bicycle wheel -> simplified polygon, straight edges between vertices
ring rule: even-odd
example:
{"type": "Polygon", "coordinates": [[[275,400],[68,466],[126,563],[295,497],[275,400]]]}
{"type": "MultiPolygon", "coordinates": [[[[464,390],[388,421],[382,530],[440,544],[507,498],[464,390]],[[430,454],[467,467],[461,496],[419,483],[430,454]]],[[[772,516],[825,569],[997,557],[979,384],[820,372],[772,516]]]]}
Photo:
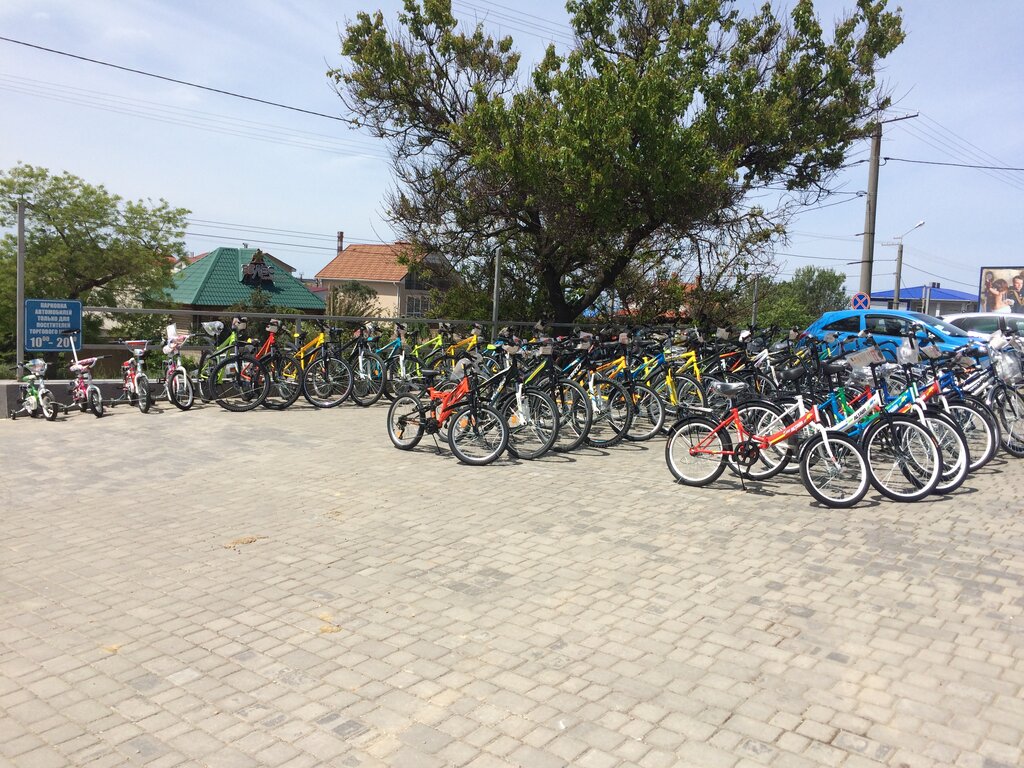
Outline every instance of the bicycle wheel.
{"type": "Polygon", "coordinates": [[[725,430],[716,431],[716,423],[701,416],[692,416],[676,422],[671,428],[665,449],[665,455],[667,466],[677,482],[691,486],[705,486],[718,479],[725,470],[727,453],[732,451],[732,440],[725,430]]]}
{"type": "Polygon", "coordinates": [[[951,417],[943,413],[930,411],[926,415],[926,424],[937,440],[943,459],[943,470],[940,482],[936,485],[935,492],[939,494],[951,493],[961,486],[968,476],[970,465],[969,449],[962,431],[951,417]]]}
{"type": "Polygon", "coordinates": [[[829,431],[826,437],[820,434],[808,440],[800,455],[800,477],[808,493],[821,504],[833,508],[849,508],[858,503],[866,494],[869,482],[866,460],[856,442],[845,434],[829,431]]]}
{"type": "Polygon", "coordinates": [[[1001,444],[1004,450],[1017,458],[1024,457],[1024,398],[1016,391],[1004,386],[998,386],[991,391],[988,403],[997,417],[1001,433],[1001,444]]]}
{"type": "Polygon", "coordinates": [[[54,403],[53,398],[50,392],[44,391],[39,396],[39,404],[41,412],[44,418],[49,421],[55,421],[57,414],[58,406],[54,403]]]}
{"type": "MultiPolygon", "coordinates": [[[[746,432],[751,436],[768,436],[781,431],[789,425],[790,420],[783,415],[782,409],[766,401],[756,400],[737,404],[737,411],[746,432]]],[[[785,469],[794,455],[786,442],[757,450],[756,458],[748,465],[742,467],[733,459],[728,462],[730,467],[745,477],[759,481],[770,479],[785,469]]]]}
{"type": "Polygon", "coordinates": [[[262,404],[266,408],[277,410],[283,410],[291,406],[298,398],[302,391],[302,385],[303,373],[296,359],[286,352],[278,351],[266,360],[262,361],[266,369],[269,380],[268,393],[262,404]]]}
{"type": "Polygon", "coordinates": [[[247,355],[229,356],[218,364],[211,376],[213,400],[224,409],[235,412],[246,412],[258,407],[266,396],[269,388],[269,378],[263,365],[254,357],[247,355]]]}
{"type": "Polygon", "coordinates": [[[384,364],[380,357],[373,353],[363,351],[362,356],[358,355],[351,357],[351,365],[354,376],[352,391],[352,398],[358,405],[366,407],[375,403],[383,396],[384,384],[384,364]]]}
{"type": "Polygon", "coordinates": [[[97,418],[102,417],[104,413],[104,405],[99,388],[92,384],[87,391],[87,400],[89,408],[97,418]]]}
{"type": "Polygon", "coordinates": [[[195,396],[192,382],[189,378],[185,370],[180,369],[176,371],[167,385],[169,398],[172,404],[181,410],[186,411],[190,409],[194,403],[195,396]]]}
{"type": "Polygon", "coordinates": [[[972,472],[982,467],[992,459],[998,449],[998,436],[994,421],[990,421],[985,409],[979,407],[973,402],[962,400],[949,400],[948,405],[948,415],[952,417],[960,428],[967,442],[970,455],[969,470],[972,472]]]}
{"type": "Polygon", "coordinates": [[[419,399],[410,394],[403,394],[396,397],[389,407],[387,425],[388,435],[395,447],[404,450],[412,450],[420,441],[424,433],[427,416],[426,411],[419,399]]]}
{"type": "Polygon", "coordinates": [[[141,413],[147,413],[150,407],[152,400],[149,388],[149,382],[147,376],[141,373],[137,375],[135,383],[136,391],[136,403],[141,413]]]}
{"type": "Polygon", "coordinates": [[[309,403],[318,408],[332,408],[338,406],[351,395],[353,383],[353,374],[349,365],[345,360],[335,357],[319,356],[307,366],[302,378],[302,393],[309,403]]]}
{"type": "Polygon", "coordinates": [[[592,423],[586,439],[587,444],[599,448],[613,447],[623,440],[632,422],[633,414],[630,396],[622,385],[610,379],[602,377],[594,377],[592,385],[587,387],[594,415],[592,423]]]}
{"type": "Polygon", "coordinates": [[[916,420],[907,417],[887,414],[882,416],[866,429],[861,440],[870,482],[881,493],[892,500],[909,502],[920,500],[932,492],[941,480],[943,469],[942,456],[936,439],[926,427],[916,420]]]}
{"type": "Polygon", "coordinates": [[[706,400],[706,393],[700,382],[692,375],[678,371],[673,371],[673,383],[677,405],[677,411],[680,415],[684,415],[691,409],[704,407],[706,400]]]}
{"type": "Polygon", "coordinates": [[[525,388],[520,395],[513,395],[502,400],[497,409],[505,420],[509,430],[508,451],[512,457],[528,460],[538,458],[548,452],[557,440],[559,429],[558,409],[550,395],[538,389],[525,388]]]}
{"type": "Polygon", "coordinates": [[[633,413],[633,419],[625,435],[626,439],[633,442],[639,442],[646,441],[660,433],[664,425],[666,414],[664,402],[658,394],[648,386],[640,384],[625,387],[630,394],[633,413]]]}
{"type": "Polygon", "coordinates": [[[508,445],[509,430],[502,416],[492,406],[482,403],[466,405],[450,417],[448,429],[448,442],[453,454],[463,463],[473,465],[485,465],[491,463],[502,454],[508,445]]]}
{"type": "Polygon", "coordinates": [[[577,383],[568,380],[555,383],[550,390],[557,408],[559,424],[558,438],[551,449],[557,452],[568,452],[576,449],[587,439],[593,416],[591,402],[583,388],[577,383]]]}

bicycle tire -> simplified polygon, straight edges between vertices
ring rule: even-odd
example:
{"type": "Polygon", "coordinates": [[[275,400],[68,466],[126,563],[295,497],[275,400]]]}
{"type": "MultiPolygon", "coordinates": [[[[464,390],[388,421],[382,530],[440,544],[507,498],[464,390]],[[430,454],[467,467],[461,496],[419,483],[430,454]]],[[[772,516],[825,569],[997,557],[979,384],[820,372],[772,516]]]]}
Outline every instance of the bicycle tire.
{"type": "MultiPolygon", "coordinates": [[[[785,416],[782,409],[769,401],[761,400],[749,400],[737,405],[737,410],[744,428],[750,435],[763,437],[782,431],[792,422],[785,416]]],[[[741,469],[735,461],[727,462],[731,469],[744,477],[757,481],[764,481],[772,478],[784,470],[790,462],[793,452],[783,443],[763,449],[758,449],[757,460],[748,467],[741,469]]]]}
{"type": "Polygon", "coordinates": [[[942,495],[953,492],[961,486],[970,472],[970,458],[969,447],[963,432],[952,417],[944,412],[929,410],[926,414],[926,423],[938,442],[943,458],[943,472],[940,481],[936,486],[935,493],[942,495]]]}
{"type": "Polygon", "coordinates": [[[187,411],[193,406],[195,398],[194,388],[191,380],[184,370],[178,369],[174,374],[171,379],[167,384],[168,396],[170,401],[174,406],[183,411],[187,411]]]}
{"type": "Polygon", "coordinates": [[[353,383],[351,396],[354,402],[360,406],[367,407],[374,404],[383,396],[384,382],[384,364],[379,356],[371,352],[363,352],[361,359],[357,353],[350,358],[350,364],[353,374],[353,383]]]}
{"type": "Polygon", "coordinates": [[[141,413],[146,413],[149,411],[152,401],[149,385],[148,377],[144,374],[139,373],[136,377],[135,384],[135,402],[141,413]]]}
{"type": "Polygon", "coordinates": [[[661,433],[666,419],[666,410],[663,399],[651,388],[642,384],[626,385],[626,390],[630,394],[633,417],[629,428],[625,434],[625,439],[632,442],[644,442],[661,433]]]}
{"type": "Polygon", "coordinates": [[[282,351],[278,351],[266,360],[261,360],[265,366],[269,380],[268,393],[261,405],[266,408],[273,410],[283,410],[289,408],[298,398],[302,391],[303,372],[294,356],[282,351]]]}
{"type": "Polygon", "coordinates": [[[422,378],[417,373],[424,367],[415,356],[406,353],[404,360],[397,355],[392,356],[385,362],[384,377],[384,397],[393,402],[398,396],[420,391],[422,387],[422,378]]]}
{"type": "Polygon", "coordinates": [[[515,393],[501,400],[496,409],[504,417],[509,430],[508,443],[509,454],[515,458],[530,460],[539,458],[551,450],[557,439],[559,430],[558,408],[549,394],[539,389],[526,387],[518,398],[515,393]]]}
{"type": "Polygon", "coordinates": [[[727,454],[733,449],[731,436],[724,430],[718,430],[715,422],[702,416],[690,416],[676,422],[670,428],[665,450],[666,463],[675,480],[679,483],[695,487],[701,487],[716,481],[726,469],[727,454]]]}
{"type": "Polygon", "coordinates": [[[395,447],[401,450],[411,450],[417,446],[423,437],[427,416],[426,410],[419,399],[410,394],[404,394],[396,397],[389,406],[387,426],[388,436],[395,447]]]}
{"type": "Polygon", "coordinates": [[[494,407],[484,403],[474,404],[470,403],[464,406],[450,417],[447,436],[450,449],[460,462],[470,465],[479,466],[490,464],[506,450],[508,444],[509,430],[503,418],[494,407]],[[479,453],[474,449],[480,448],[479,453]]]}
{"type": "Polygon", "coordinates": [[[586,386],[593,410],[593,419],[586,440],[588,445],[599,448],[613,447],[623,440],[630,427],[633,416],[630,395],[620,383],[604,377],[594,377],[592,386],[586,386]]]}
{"type": "Polygon", "coordinates": [[[96,418],[101,418],[104,414],[104,403],[99,388],[92,384],[88,389],[86,394],[88,406],[96,418]]]}
{"type": "Polygon", "coordinates": [[[805,488],[816,501],[831,508],[850,508],[863,499],[869,487],[869,475],[866,461],[857,442],[845,434],[829,431],[826,438],[820,434],[808,440],[800,454],[800,477],[805,488]]]}
{"type": "Polygon", "coordinates": [[[948,415],[953,418],[962,431],[967,441],[971,459],[969,469],[971,473],[984,466],[994,457],[999,445],[996,427],[994,421],[990,421],[984,410],[971,401],[955,399],[948,401],[948,415]]]}
{"type": "Polygon", "coordinates": [[[1024,400],[1018,392],[1004,385],[999,385],[991,390],[986,401],[998,419],[1001,433],[1001,446],[1008,453],[1016,458],[1024,458],[1024,400]]]}
{"type": "Polygon", "coordinates": [[[909,417],[888,414],[882,416],[866,428],[860,442],[867,465],[868,476],[872,486],[886,497],[896,501],[914,502],[924,498],[933,492],[941,480],[943,471],[942,456],[937,441],[925,425],[909,417]]]}
{"type": "Polygon", "coordinates": [[[313,407],[324,409],[337,407],[352,395],[353,374],[348,362],[341,358],[328,356],[318,356],[304,370],[302,384],[302,394],[313,407]]]}
{"type": "Polygon", "coordinates": [[[550,392],[558,409],[559,425],[558,438],[551,449],[556,452],[571,452],[580,447],[588,436],[593,417],[592,405],[586,391],[578,383],[568,380],[563,380],[550,385],[550,392]]]}
{"type": "Polygon", "coordinates": [[[58,407],[54,401],[52,395],[47,390],[39,394],[39,405],[41,413],[45,420],[53,422],[56,419],[58,407]]]}
{"type": "Polygon", "coordinates": [[[250,355],[234,355],[226,358],[217,365],[211,376],[211,383],[213,399],[220,407],[233,412],[248,412],[259,406],[266,396],[269,386],[269,378],[262,363],[250,355]]]}

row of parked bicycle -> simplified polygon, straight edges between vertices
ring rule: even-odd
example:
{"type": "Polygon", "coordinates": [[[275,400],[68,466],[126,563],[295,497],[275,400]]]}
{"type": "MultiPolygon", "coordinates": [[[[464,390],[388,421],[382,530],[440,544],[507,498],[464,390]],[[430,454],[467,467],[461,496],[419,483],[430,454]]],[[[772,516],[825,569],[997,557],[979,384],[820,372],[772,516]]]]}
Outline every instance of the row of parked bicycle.
{"type": "Polygon", "coordinates": [[[871,486],[894,501],[917,501],[932,493],[951,493],[1002,448],[1012,456],[1024,456],[1024,397],[1020,394],[1022,341],[996,334],[987,345],[968,346],[946,355],[933,345],[920,347],[916,337],[906,338],[890,363],[868,333],[842,344],[833,335],[819,341],[794,329],[777,341],[767,332],[746,331],[734,340],[724,330],[711,340],[692,330],[682,335],[650,329],[608,338],[586,334],[561,340],[540,335],[528,342],[505,334],[482,353],[471,353],[455,377],[438,368],[418,368],[419,384],[394,399],[388,414],[388,434],[396,448],[411,449],[424,435],[445,432],[452,451],[463,463],[487,464],[507,452],[515,458],[536,458],[549,450],[566,451],[584,444],[604,448],[623,440],[646,440],[667,431],[666,464],[679,483],[695,486],[709,485],[729,469],[743,480],[765,481],[783,472],[798,473],[809,494],[829,507],[849,507],[860,501],[871,486]]]}
{"type": "MultiPolygon", "coordinates": [[[[538,327],[527,341],[504,329],[497,340],[486,340],[479,325],[459,340],[446,325],[421,342],[398,323],[393,338],[381,345],[372,324],[361,325],[343,342],[341,329],[320,325],[316,333],[285,337],[277,320],[269,321],[263,341],[250,340],[246,318],[234,318],[229,331],[219,322],[202,324],[206,342],[197,366],[190,368],[181,350],[192,337],[169,326],[163,349],[162,397],[186,411],[198,396],[233,411],[288,407],[302,395],[316,407],[330,408],[350,399],[363,406],[389,398],[387,430],[393,445],[406,450],[418,445],[424,434],[444,434],[454,454],[465,463],[487,464],[506,452],[522,460],[585,446],[605,447],[667,434],[666,463],[679,483],[705,486],[728,469],[741,478],[763,481],[781,473],[798,473],[809,493],[825,505],[840,507],[855,505],[871,486],[892,499],[908,501],[955,489],[1001,447],[1013,456],[1024,455],[1024,399],[1021,394],[1020,340],[997,335],[985,346],[973,345],[946,356],[910,337],[896,353],[882,351],[868,334],[841,345],[835,338],[815,339],[794,329],[778,340],[773,329],[709,334],[672,328],[554,338],[538,327]]],[[[113,402],[129,401],[146,412],[155,394],[142,366],[150,340],[129,340],[130,357],[123,365],[123,392],[113,402]]],[[[90,373],[98,358],[80,359],[74,351],[72,405],[102,416],[104,403],[90,373]]],[[[24,383],[22,411],[54,418],[58,409],[42,378],[46,363],[31,361],[24,383]]]]}

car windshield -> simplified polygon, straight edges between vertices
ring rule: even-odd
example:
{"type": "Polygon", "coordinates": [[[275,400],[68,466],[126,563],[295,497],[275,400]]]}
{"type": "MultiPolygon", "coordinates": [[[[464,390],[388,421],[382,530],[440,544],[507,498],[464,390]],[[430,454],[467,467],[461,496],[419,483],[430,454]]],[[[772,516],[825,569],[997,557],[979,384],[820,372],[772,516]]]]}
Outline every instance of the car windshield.
{"type": "Polygon", "coordinates": [[[969,337],[965,331],[950,323],[922,313],[909,313],[917,320],[927,325],[939,330],[946,335],[952,337],[969,337]]]}

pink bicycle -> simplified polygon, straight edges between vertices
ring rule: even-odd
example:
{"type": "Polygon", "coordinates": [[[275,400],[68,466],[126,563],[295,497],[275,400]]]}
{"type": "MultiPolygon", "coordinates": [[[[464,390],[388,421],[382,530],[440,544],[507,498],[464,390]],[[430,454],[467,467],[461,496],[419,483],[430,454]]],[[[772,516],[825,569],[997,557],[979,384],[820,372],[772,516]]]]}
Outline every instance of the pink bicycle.
{"type": "Polygon", "coordinates": [[[152,402],[148,378],[144,372],[143,362],[152,341],[148,339],[122,340],[118,342],[125,344],[133,355],[122,364],[122,382],[123,392],[108,404],[112,407],[125,401],[137,406],[142,413],[147,413],[152,402]]]}
{"type": "MultiPolygon", "coordinates": [[[[92,369],[96,362],[106,356],[83,358],[78,358],[76,340],[72,338],[70,345],[74,362],[68,369],[75,375],[75,379],[69,382],[69,393],[72,399],[71,407],[77,406],[82,413],[90,409],[97,418],[102,417],[104,412],[104,405],[99,387],[92,380],[92,369]]],[[[74,337],[81,333],[81,329],[66,329],[60,332],[64,336],[74,337]]]]}

